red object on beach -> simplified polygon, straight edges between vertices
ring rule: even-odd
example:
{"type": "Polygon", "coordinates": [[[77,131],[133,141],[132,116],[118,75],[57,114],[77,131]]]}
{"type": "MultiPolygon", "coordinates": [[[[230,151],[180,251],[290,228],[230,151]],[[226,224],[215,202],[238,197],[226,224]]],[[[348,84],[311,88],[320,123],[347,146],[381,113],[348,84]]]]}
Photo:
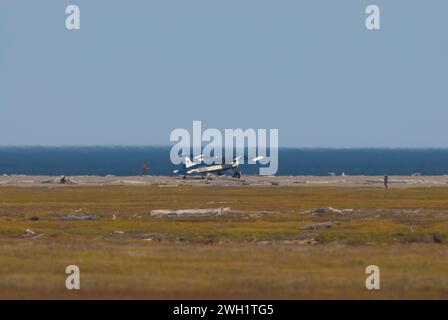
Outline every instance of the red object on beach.
{"type": "Polygon", "coordinates": [[[148,164],[146,163],[148,162],[144,162],[143,166],[143,170],[142,175],[146,175],[149,168],[148,164]]]}

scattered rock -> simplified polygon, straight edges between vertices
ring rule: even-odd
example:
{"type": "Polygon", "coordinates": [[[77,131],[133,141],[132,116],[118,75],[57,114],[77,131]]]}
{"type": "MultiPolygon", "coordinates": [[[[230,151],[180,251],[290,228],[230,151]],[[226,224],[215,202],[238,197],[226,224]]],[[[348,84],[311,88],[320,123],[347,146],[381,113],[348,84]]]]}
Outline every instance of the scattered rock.
{"type": "Polygon", "coordinates": [[[318,236],[318,234],[310,233],[305,233],[296,237],[279,241],[283,244],[289,244],[308,245],[314,245],[319,243],[318,236]]]}
{"type": "Polygon", "coordinates": [[[42,183],[60,184],[76,184],[76,182],[69,177],[63,176],[61,176],[45,181],[42,183]]]}
{"type": "Polygon", "coordinates": [[[39,234],[34,231],[30,229],[26,229],[26,230],[22,235],[22,237],[29,238],[35,238],[33,237],[39,236],[37,235],[39,234]]]}
{"type": "Polygon", "coordinates": [[[330,221],[326,222],[313,224],[309,224],[304,226],[299,227],[299,229],[306,230],[315,230],[325,228],[332,228],[333,226],[338,224],[338,222],[330,221]]]}
{"type": "Polygon", "coordinates": [[[301,244],[314,245],[320,242],[316,239],[312,238],[307,238],[309,239],[297,240],[296,242],[297,244],[301,244]]]}
{"type": "Polygon", "coordinates": [[[402,210],[401,213],[409,215],[418,214],[422,211],[422,208],[414,210],[402,210]]]}
{"type": "Polygon", "coordinates": [[[159,242],[168,237],[168,235],[163,233],[141,233],[136,235],[136,237],[146,241],[157,241],[159,242]]]}
{"type": "Polygon", "coordinates": [[[210,215],[214,215],[218,216],[230,211],[230,207],[222,207],[221,208],[217,208],[195,209],[190,209],[170,210],[166,210],[162,209],[158,210],[152,210],[150,214],[153,217],[194,217],[210,215]]]}
{"type": "Polygon", "coordinates": [[[443,238],[442,235],[438,234],[433,234],[433,241],[437,243],[441,243],[443,242],[443,238]]]}
{"type": "Polygon", "coordinates": [[[255,239],[250,242],[255,242],[259,244],[265,245],[278,243],[283,244],[291,244],[308,245],[312,245],[316,244],[320,242],[318,238],[320,234],[316,233],[302,233],[304,234],[291,235],[284,238],[280,240],[257,240],[255,239]]]}
{"type": "Polygon", "coordinates": [[[30,229],[26,229],[25,233],[24,234],[33,236],[37,234],[36,232],[30,229]]]}
{"type": "Polygon", "coordinates": [[[334,213],[343,214],[348,212],[352,212],[355,210],[353,209],[337,209],[330,207],[326,207],[328,208],[321,208],[311,209],[313,210],[307,212],[311,212],[314,216],[315,215],[330,213],[334,213]]]}
{"type": "Polygon", "coordinates": [[[333,211],[328,208],[315,208],[317,209],[312,209],[311,212],[313,214],[323,214],[332,212],[333,211]]]}
{"type": "Polygon", "coordinates": [[[125,233],[122,231],[116,230],[118,231],[114,231],[114,234],[118,235],[122,235],[125,233]]]}
{"type": "Polygon", "coordinates": [[[264,210],[260,211],[257,211],[258,216],[259,215],[272,214],[278,213],[281,211],[269,210],[264,210]]]}
{"type": "Polygon", "coordinates": [[[94,215],[65,215],[67,216],[63,216],[59,219],[66,221],[77,221],[94,220],[98,220],[98,217],[94,215]]]}

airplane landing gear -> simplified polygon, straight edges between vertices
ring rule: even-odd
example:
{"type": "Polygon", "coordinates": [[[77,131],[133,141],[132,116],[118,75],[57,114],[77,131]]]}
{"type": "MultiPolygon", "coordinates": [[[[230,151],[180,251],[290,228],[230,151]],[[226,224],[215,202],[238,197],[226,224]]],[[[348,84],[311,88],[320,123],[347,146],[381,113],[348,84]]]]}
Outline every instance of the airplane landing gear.
{"type": "Polygon", "coordinates": [[[241,177],[241,173],[238,171],[234,171],[233,176],[235,178],[236,178],[240,179],[241,177]]]}

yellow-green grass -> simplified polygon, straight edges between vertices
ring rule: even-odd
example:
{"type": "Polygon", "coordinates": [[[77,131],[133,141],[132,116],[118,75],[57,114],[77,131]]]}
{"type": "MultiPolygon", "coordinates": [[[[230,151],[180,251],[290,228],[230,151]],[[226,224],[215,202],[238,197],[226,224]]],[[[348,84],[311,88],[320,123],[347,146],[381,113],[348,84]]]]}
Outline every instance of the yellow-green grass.
{"type": "Polygon", "coordinates": [[[448,298],[448,188],[423,188],[393,189],[338,187],[173,187],[169,188],[128,186],[75,187],[0,187],[0,298],[190,298],[197,299],[220,298],[290,299],[305,298],[448,298]],[[155,209],[184,209],[230,207],[232,212],[223,215],[188,218],[154,218],[149,213],[155,209]],[[381,291],[369,291],[364,288],[365,268],[372,263],[381,268],[381,291]],[[65,289],[65,267],[72,263],[81,268],[81,290],[74,292],[65,289]],[[330,206],[337,209],[352,208],[354,212],[313,214],[307,210],[330,206]],[[95,215],[98,221],[65,221],[60,218],[66,214],[95,215]],[[335,224],[330,228],[308,226],[330,221],[335,224]],[[23,236],[26,229],[36,231],[37,237],[23,236]],[[31,216],[39,216],[39,221],[29,221],[31,216]]]}

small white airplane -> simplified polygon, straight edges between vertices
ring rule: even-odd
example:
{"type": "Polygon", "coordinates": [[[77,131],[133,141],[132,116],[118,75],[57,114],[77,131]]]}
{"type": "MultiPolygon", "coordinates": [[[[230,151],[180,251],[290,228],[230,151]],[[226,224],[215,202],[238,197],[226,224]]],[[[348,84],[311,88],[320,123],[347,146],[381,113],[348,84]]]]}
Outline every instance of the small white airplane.
{"type": "MultiPolygon", "coordinates": [[[[184,156],[184,164],[182,164],[182,169],[174,170],[173,173],[182,175],[185,180],[187,176],[199,175],[203,177],[207,177],[211,174],[224,175],[225,171],[232,170],[232,177],[237,178],[241,178],[241,173],[238,169],[240,165],[241,155],[233,159],[232,163],[225,163],[225,162],[218,164],[205,164],[203,155],[199,155],[194,157],[197,162],[192,161],[188,156],[184,156]]],[[[254,163],[264,158],[263,156],[259,156],[251,159],[254,163]]]]}

